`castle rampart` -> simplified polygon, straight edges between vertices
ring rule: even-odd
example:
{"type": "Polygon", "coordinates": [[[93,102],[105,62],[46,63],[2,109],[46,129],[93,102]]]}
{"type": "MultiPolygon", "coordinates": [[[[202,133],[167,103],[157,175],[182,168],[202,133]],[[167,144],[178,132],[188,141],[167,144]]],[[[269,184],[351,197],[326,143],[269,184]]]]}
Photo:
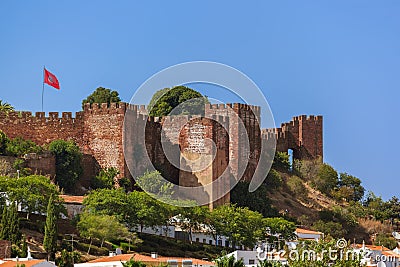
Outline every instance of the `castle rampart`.
{"type": "Polygon", "coordinates": [[[121,177],[128,177],[140,175],[148,168],[148,163],[142,162],[140,158],[135,162],[127,162],[135,167],[128,171],[126,159],[124,155],[124,140],[132,149],[126,153],[137,153],[145,150],[153,164],[171,176],[171,181],[177,184],[181,183],[180,179],[187,179],[179,171],[178,167],[171,165],[165,155],[163,145],[174,151],[178,151],[175,160],[180,161],[179,157],[184,143],[188,140],[184,129],[191,121],[200,119],[209,128],[214,130],[206,135],[219,144],[223,144],[225,148],[219,147],[218,152],[219,164],[215,163],[213,169],[209,170],[213,177],[219,173],[229,163],[231,167],[229,171],[235,178],[249,181],[252,177],[257,166],[261,152],[261,140],[275,138],[277,146],[277,151],[286,152],[292,148],[294,158],[298,159],[323,158],[323,116],[308,116],[303,115],[295,117],[289,122],[281,124],[281,127],[274,129],[261,129],[259,124],[260,120],[260,107],[238,103],[228,104],[205,104],[205,117],[215,120],[217,124],[212,124],[198,116],[171,116],[160,118],[149,117],[144,105],[134,105],[122,103],[85,104],[82,111],[76,112],[73,117],[73,112],[49,112],[47,117],[44,112],[36,112],[34,116],[29,112],[20,112],[0,113],[0,127],[11,139],[19,136],[31,140],[40,145],[47,144],[54,140],[61,139],[75,141],[84,154],[84,176],[91,179],[100,168],[114,167],[118,169],[121,177]],[[130,125],[128,132],[130,139],[124,139],[124,122],[130,125]],[[140,144],[145,137],[145,146],[140,144]],[[245,170],[243,175],[239,175],[241,170],[245,170]],[[163,137],[166,144],[160,143],[163,137]]]}

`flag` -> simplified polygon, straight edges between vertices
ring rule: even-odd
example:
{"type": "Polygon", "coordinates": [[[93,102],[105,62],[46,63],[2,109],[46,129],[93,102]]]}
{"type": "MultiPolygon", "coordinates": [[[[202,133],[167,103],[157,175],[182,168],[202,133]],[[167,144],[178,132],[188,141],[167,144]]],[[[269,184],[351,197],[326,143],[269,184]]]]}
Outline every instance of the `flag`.
{"type": "Polygon", "coordinates": [[[58,80],[55,75],[50,72],[44,68],[44,83],[45,83],[57,89],[60,89],[60,86],[58,80]]]}

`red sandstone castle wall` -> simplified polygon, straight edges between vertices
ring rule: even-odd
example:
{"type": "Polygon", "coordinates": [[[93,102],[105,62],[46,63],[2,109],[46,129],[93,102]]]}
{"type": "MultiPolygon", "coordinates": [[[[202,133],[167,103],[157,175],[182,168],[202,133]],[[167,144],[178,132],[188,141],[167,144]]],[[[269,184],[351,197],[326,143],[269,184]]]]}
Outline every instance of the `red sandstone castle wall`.
{"type": "Polygon", "coordinates": [[[226,116],[229,120],[229,135],[230,139],[229,148],[229,159],[232,163],[232,167],[231,171],[234,178],[241,180],[250,181],[253,176],[256,169],[261,151],[261,131],[259,123],[260,121],[260,107],[245,104],[236,103],[232,104],[220,104],[206,105],[205,110],[206,117],[214,115],[226,116]],[[240,170],[244,170],[244,174],[240,177],[240,170]]]}
{"type": "Polygon", "coordinates": [[[289,123],[282,123],[280,128],[272,129],[263,129],[262,133],[262,137],[267,139],[274,135],[277,141],[276,150],[280,152],[286,152],[291,148],[293,151],[293,157],[296,159],[316,159],[318,158],[323,159],[323,116],[312,116],[301,115],[293,118],[289,123]]]}
{"type": "Polygon", "coordinates": [[[227,117],[217,116],[213,115],[211,119],[199,117],[188,121],[180,130],[179,139],[180,152],[181,156],[180,160],[182,169],[179,174],[179,185],[186,187],[193,187],[204,186],[211,184],[213,185],[201,193],[205,196],[195,196],[199,198],[204,198],[211,202],[209,204],[210,209],[229,202],[230,198],[229,189],[230,191],[230,173],[228,168],[229,160],[229,136],[227,131],[224,126],[228,129],[229,124],[227,117]]]}

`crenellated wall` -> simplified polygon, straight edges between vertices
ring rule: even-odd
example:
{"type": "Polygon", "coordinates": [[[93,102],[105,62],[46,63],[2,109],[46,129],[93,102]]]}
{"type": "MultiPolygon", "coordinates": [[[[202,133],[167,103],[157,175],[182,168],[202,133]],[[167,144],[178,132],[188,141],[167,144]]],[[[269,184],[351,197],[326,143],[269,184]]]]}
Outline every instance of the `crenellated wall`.
{"type": "MultiPolygon", "coordinates": [[[[259,124],[260,118],[260,107],[237,103],[231,104],[206,104],[205,109],[205,118],[185,116],[172,116],[161,118],[148,117],[145,106],[133,105],[122,103],[85,104],[81,112],[76,112],[73,117],[72,112],[49,112],[47,117],[44,112],[36,112],[34,116],[29,112],[20,112],[0,113],[0,128],[11,138],[19,136],[33,141],[40,145],[47,144],[56,139],[72,140],[76,142],[83,153],[84,177],[91,178],[102,168],[114,167],[120,170],[120,177],[135,177],[142,174],[148,169],[150,164],[154,165],[164,173],[168,175],[170,180],[176,184],[191,184],[191,178],[203,176],[205,172],[201,174],[190,174],[179,171],[179,167],[186,152],[181,151],[187,147],[190,137],[190,126],[193,121],[200,121],[207,129],[205,137],[209,138],[218,144],[216,161],[212,163],[212,168],[207,170],[208,180],[216,177],[230,164],[230,172],[235,179],[250,181],[256,169],[261,152],[261,140],[275,137],[277,142],[277,151],[286,152],[291,148],[295,159],[323,158],[323,116],[299,116],[275,129],[261,129],[259,124]],[[139,155],[146,152],[151,162],[147,162],[140,156],[124,157],[124,142],[127,155],[139,155]],[[172,164],[167,157],[165,151],[173,151],[172,156],[176,166],[172,164]],[[126,129],[125,138],[123,132],[124,122],[130,126],[126,129]],[[129,171],[126,164],[129,160],[134,161],[127,163],[132,167],[129,171]]],[[[225,202],[229,200],[229,196],[221,201],[225,202]]],[[[84,185],[89,186],[88,180],[84,185]]]]}
{"type": "Polygon", "coordinates": [[[276,151],[285,152],[292,148],[293,152],[293,159],[315,159],[319,158],[323,160],[323,116],[310,116],[302,115],[294,117],[290,122],[282,123],[280,128],[272,129],[262,129],[262,138],[268,139],[275,135],[277,143],[276,151]]]}

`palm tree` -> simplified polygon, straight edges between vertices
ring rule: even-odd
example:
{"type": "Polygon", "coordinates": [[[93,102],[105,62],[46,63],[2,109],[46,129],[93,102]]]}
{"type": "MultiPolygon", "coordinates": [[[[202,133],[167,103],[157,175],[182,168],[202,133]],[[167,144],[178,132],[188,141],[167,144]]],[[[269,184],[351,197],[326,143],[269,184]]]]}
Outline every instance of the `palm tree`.
{"type": "Polygon", "coordinates": [[[14,107],[8,103],[6,102],[2,102],[4,101],[0,100],[0,112],[4,112],[7,113],[13,111],[14,111],[14,107]]]}
{"type": "Polygon", "coordinates": [[[217,267],[245,267],[243,260],[241,259],[237,261],[233,255],[232,255],[229,257],[225,256],[221,258],[216,260],[217,267]]]}

